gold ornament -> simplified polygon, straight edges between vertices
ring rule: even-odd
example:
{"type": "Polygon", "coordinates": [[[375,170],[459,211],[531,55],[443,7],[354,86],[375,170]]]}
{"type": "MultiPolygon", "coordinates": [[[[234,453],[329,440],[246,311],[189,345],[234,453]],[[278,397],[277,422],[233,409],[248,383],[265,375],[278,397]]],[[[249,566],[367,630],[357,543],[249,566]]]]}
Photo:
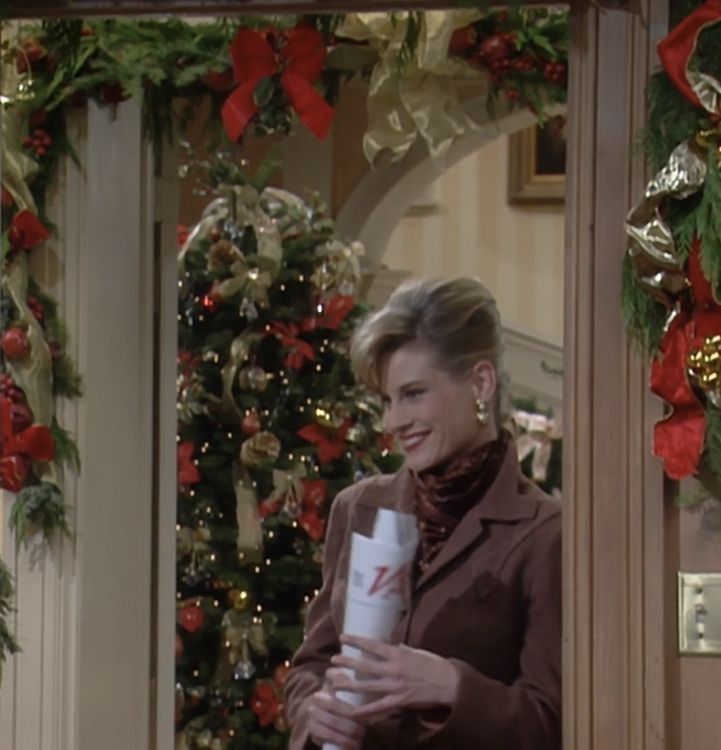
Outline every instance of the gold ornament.
{"type": "Polygon", "coordinates": [[[266,431],[262,431],[245,440],[241,446],[240,458],[243,464],[251,467],[255,467],[265,461],[271,460],[275,460],[279,457],[281,450],[281,441],[273,434],[266,431]]]}
{"type": "Polygon", "coordinates": [[[240,611],[246,610],[251,601],[247,591],[238,589],[233,589],[228,593],[228,597],[234,609],[240,611]]]}
{"type": "Polygon", "coordinates": [[[238,375],[238,384],[242,390],[250,390],[261,393],[266,390],[268,383],[268,376],[264,369],[256,365],[241,369],[238,375]]]}
{"type": "Polygon", "coordinates": [[[208,262],[207,266],[210,271],[231,267],[235,262],[243,260],[243,255],[240,249],[228,239],[220,239],[212,244],[208,253],[208,262]]]}
{"type": "Polygon", "coordinates": [[[721,335],[716,334],[705,338],[701,346],[691,351],[687,358],[688,375],[693,385],[701,389],[717,408],[721,408],[721,335]]]}
{"type": "Polygon", "coordinates": [[[311,281],[324,296],[328,296],[332,294],[351,295],[356,294],[361,277],[360,259],[365,253],[362,243],[356,241],[349,245],[335,239],[317,248],[316,253],[319,257],[319,261],[311,277],[311,281]]]}

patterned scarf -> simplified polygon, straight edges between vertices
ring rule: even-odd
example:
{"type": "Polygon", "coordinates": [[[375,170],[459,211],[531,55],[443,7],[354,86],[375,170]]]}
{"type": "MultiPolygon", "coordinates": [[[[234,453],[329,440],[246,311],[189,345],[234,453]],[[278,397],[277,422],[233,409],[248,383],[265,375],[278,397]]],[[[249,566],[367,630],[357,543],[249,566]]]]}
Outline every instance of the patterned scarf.
{"type": "Polygon", "coordinates": [[[417,566],[420,573],[425,571],[467,512],[481,500],[497,476],[506,455],[511,436],[506,430],[502,430],[497,439],[484,444],[465,453],[438,468],[431,469],[417,474],[411,473],[415,483],[416,509],[420,539],[417,566]]]}

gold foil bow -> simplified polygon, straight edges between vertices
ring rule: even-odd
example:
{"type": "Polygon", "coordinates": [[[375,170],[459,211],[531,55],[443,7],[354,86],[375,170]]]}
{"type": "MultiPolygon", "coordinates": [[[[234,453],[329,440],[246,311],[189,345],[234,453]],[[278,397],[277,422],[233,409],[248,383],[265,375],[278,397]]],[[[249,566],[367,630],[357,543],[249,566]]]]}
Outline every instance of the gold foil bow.
{"type": "Polygon", "coordinates": [[[457,138],[474,125],[464,113],[458,100],[457,85],[460,78],[476,79],[481,83],[485,81],[483,74],[462,60],[448,55],[449,42],[454,31],[467,25],[482,16],[478,10],[430,11],[420,14],[421,26],[414,56],[403,66],[398,59],[408,32],[409,12],[347,14],[336,32],[337,36],[368,42],[378,51],[380,59],[373,71],[369,86],[368,103],[369,125],[362,144],[366,158],[372,163],[381,151],[390,149],[394,161],[402,158],[420,135],[427,145],[433,159],[439,159],[457,138]]]}
{"type": "Polygon", "coordinates": [[[670,307],[685,285],[683,266],[676,249],[672,231],[661,215],[661,208],[664,201],[670,198],[683,199],[702,189],[707,173],[707,165],[694,142],[690,140],[681,143],[674,149],[667,163],[647,185],[643,199],[629,213],[626,220],[626,230],[629,240],[628,253],[633,262],[641,285],[658,300],[670,307]]]}

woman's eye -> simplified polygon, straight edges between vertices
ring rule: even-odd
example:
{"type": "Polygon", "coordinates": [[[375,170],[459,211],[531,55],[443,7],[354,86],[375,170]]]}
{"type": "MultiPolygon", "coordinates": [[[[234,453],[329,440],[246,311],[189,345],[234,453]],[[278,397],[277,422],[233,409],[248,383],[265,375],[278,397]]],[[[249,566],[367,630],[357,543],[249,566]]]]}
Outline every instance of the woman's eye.
{"type": "Polygon", "coordinates": [[[415,389],[410,389],[406,391],[406,397],[411,399],[416,398],[420,396],[425,392],[424,389],[414,388],[415,389]]]}

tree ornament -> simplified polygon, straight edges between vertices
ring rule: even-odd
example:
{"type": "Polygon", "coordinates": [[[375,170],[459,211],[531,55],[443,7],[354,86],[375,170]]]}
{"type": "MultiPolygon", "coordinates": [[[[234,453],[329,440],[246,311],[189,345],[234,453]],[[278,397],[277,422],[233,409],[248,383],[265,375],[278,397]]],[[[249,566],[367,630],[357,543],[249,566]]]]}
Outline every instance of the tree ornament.
{"type": "Polygon", "coordinates": [[[486,38],[481,43],[479,49],[479,53],[482,59],[488,64],[505,60],[511,56],[515,50],[512,39],[509,40],[508,35],[502,34],[497,34],[486,38]]]}
{"type": "Polygon", "coordinates": [[[717,408],[721,407],[721,335],[715,334],[704,338],[700,346],[691,350],[688,355],[687,360],[688,373],[692,383],[703,391],[717,408]]]}
{"type": "Polygon", "coordinates": [[[464,56],[468,54],[477,43],[478,35],[472,24],[464,27],[456,29],[452,34],[450,39],[448,51],[449,55],[464,56]]]}
{"type": "Polygon", "coordinates": [[[30,460],[26,457],[21,455],[13,455],[4,457],[0,459],[0,487],[14,493],[18,492],[24,487],[30,472],[31,464],[30,460]]]}
{"type": "Polygon", "coordinates": [[[250,410],[245,415],[241,423],[241,428],[244,435],[251,436],[257,434],[261,428],[261,420],[256,410],[250,410]]]}
{"type": "Polygon", "coordinates": [[[9,360],[13,361],[23,359],[29,355],[31,349],[26,330],[19,326],[10,326],[3,334],[0,346],[9,360]]]}
{"type": "Polygon", "coordinates": [[[268,383],[267,374],[264,369],[256,365],[242,368],[238,374],[238,384],[242,390],[251,390],[260,393],[265,391],[268,383]]]}
{"type": "Polygon", "coordinates": [[[271,460],[276,460],[279,456],[282,448],[280,440],[273,434],[266,431],[262,431],[244,441],[241,446],[240,457],[241,462],[249,467],[256,467],[263,462],[271,460]]]}
{"type": "Polygon", "coordinates": [[[228,598],[233,608],[239,611],[247,609],[251,601],[247,591],[238,589],[232,589],[228,594],[228,598]]]}
{"type": "Polygon", "coordinates": [[[10,419],[13,431],[15,434],[21,432],[32,425],[34,421],[34,417],[32,411],[26,403],[13,403],[10,408],[10,419]]]}
{"type": "Polygon", "coordinates": [[[178,614],[178,622],[185,630],[192,634],[198,631],[203,625],[205,621],[205,617],[202,609],[198,605],[182,606],[178,614]]]}

